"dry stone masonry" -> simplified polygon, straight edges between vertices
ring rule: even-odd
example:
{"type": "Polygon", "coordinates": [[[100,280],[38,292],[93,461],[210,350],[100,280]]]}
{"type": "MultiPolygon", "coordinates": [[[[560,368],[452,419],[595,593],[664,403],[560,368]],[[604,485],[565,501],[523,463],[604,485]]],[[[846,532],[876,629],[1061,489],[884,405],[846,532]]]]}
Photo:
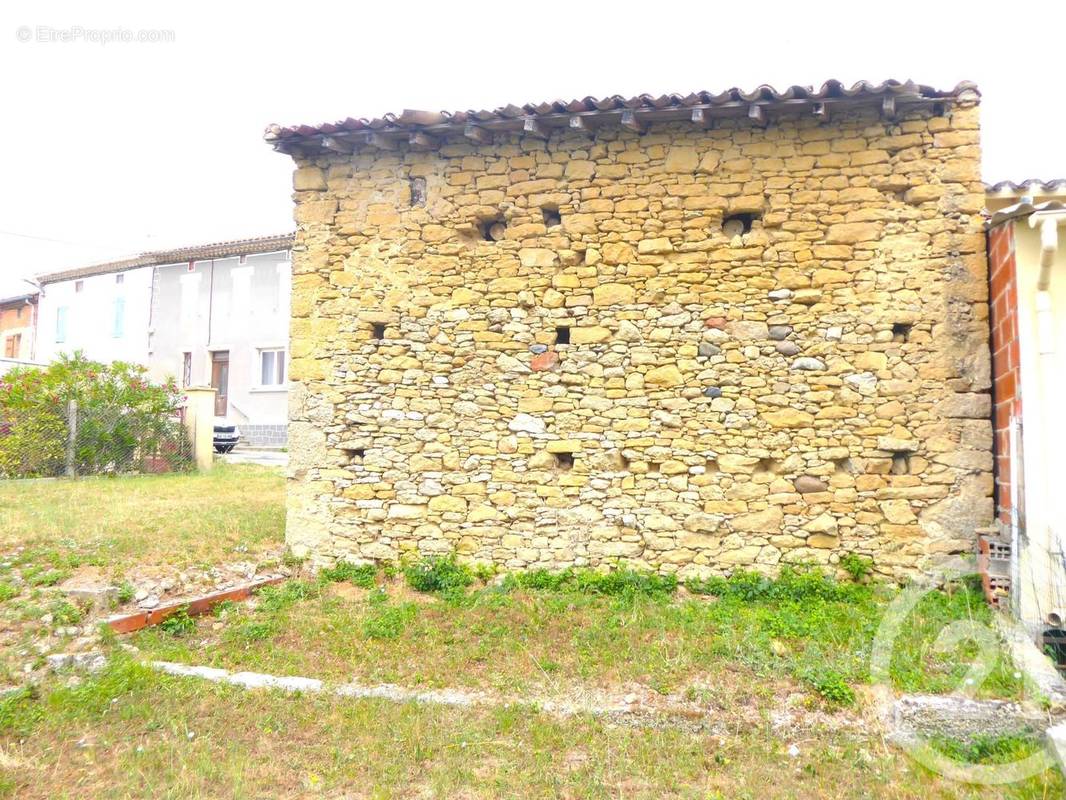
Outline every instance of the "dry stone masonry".
{"type": "Polygon", "coordinates": [[[941,555],[972,551],[975,528],[990,524],[992,492],[987,293],[976,93],[938,104],[837,103],[829,114],[769,106],[756,113],[636,124],[624,115],[549,128],[531,118],[520,130],[449,130],[409,139],[305,137],[285,149],[294,156],[297,236],[294,254],[288,538],[295,552],[316,559],[391,560],[417,553],[448,553],[509,568],[626,564],[692,577],[744,568],[773,572],[789,562],[837,563],[846,552],[871,557],[880,575],[901,579],[941,555]]]}

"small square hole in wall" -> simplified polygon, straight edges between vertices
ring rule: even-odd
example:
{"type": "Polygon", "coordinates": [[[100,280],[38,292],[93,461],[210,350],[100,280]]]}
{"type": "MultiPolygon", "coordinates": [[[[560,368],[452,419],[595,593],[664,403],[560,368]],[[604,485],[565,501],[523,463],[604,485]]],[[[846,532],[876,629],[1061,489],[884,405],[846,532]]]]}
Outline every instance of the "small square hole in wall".
{"type": "Polygon", "coordinates": [[[344,447],[342,449],[345,455],[345,465],[349,466],[354,465],[361,464],[366,451],[364,447],[344,447]]]}
{"type": "Polygon", "coordinates": [[[546,227],[550,228],[561,224],[561,215],[557,207],[551,206],[545,206],[541,208],[544,223],[546,227]]]}
{"type": "Polygon", "coordinates": [[[833,461],[836,473],[841,474],[856,474],[857,471],[854,463],[851,458],[842,458],[833,461]]]}
{"type": "Polygon", "coordinates": [[[656,462],[648,462],[647,474],[656,474],[660,473],[660,464],[656,462]]]}
{"type": "Polygon", "coordinates": [[[410,197],[410,202],[413,207],[418,207],[425,206],[426,202],[426,179],[423,177],[409,177],[410,197]]]}
{"type": "Polygon", "coordinates": [[[910,455],[905,452],[897,452],[892,454],[892,463],[890,473],[894,475],[901,475],[910,474],[910,455]]]}
{"type": "Polygon", "coordinates": [[[557,469],[561,471],[569,471],[573,468],[575,461],[573,453],[564,452],[562,453],[556,453],[555,456],[557,469]]]}
{"type": "Polygon", "coordinates": [[[911,333],[912,325],[905,323],[895,323],[892,327],[892,342],[903,343],[908,341],[911,333]]]}
{"type": "Polygon", "coordinates": [[[482,239],[486,241],[495,242],[502,240],[505,236],[506,224],[501,215],[500,216],[480,220],[478,224],[479,231],[482,239]]]}
{"type": "Polygon", "coordinates": [[[617,469],[620,471],[629,471],[631,462],[629,461],[631,460],[621,453],[617,453],[617,469]]]}
{"type": "Polygon", "coordinates": [[[570,336],[571,330],[569,326],[557,326],[555,330],[555,344],[570,344],[570,336]]]}
{"type": "Polygon", "coordinates": [[[723,220],[722,229],[723,234],[730,238],[749,233],[752,227],[753,221],[761,217],[753,213],[740,213],[725,217],[723,220]]]}
{"type": "Polygon", "coordinates": [[[372,339],[377,340],[385,340],[386,328],[384,323],[372,323],[372,339]]]}
{"type": "Polygon", "coordinates": [[[776,460],[769,458],[761,458],[756,466],[756,471],[766,473],[776,473],[778,469],[778,463],[776,460]]]}
{"type": "Polygon", "coordinates": [[[705,472],[708,474],[712,474],[720,472],[718,463],[716,459],[707,459],[705,466],[705,472]]]}

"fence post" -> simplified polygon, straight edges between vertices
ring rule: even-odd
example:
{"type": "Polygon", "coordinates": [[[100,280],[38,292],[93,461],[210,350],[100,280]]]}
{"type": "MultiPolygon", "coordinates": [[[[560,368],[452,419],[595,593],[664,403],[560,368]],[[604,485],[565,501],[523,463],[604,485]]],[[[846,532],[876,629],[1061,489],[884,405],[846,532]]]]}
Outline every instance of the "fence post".
{"type": "Polygon", "coordinates": [[[65,473],[67,477],[76,477],[76,448],[78,405],[76,399],[70,399],[67,406],[68,418],[68,434],[65,452],[65,473]]]}
{"type": "Polygon", "coordinates": [[[203,471],[209,470],[213,467],[214,456],[213,452],[215,389],[211,387],[188,387],[184,390],[187,397],[184,422],[193,446],[193,451],[197,469],[203,471]]]}

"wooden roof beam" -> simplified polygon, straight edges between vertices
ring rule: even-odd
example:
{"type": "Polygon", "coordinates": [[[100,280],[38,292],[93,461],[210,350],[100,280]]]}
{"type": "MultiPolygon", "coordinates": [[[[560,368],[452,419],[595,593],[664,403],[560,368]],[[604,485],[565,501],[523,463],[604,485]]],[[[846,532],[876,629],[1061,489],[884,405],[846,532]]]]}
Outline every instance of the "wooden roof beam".
{"type": "Polygon", "coordinates": [[[896,117],[896,98],[892,95],[887,94],[882,97],[881,112],[882,116],[890,121],[896,117]]]}
{"type": "Polygon", "coordinates": [[[638,119],[634,111],[630,110],[626,110],[622,112],[620,122],[621,126],[639,134],[645,133],[646,127],[642,120],[638,119]]]}
{"type": "Polygon", "coordinates": [[[591,135],[593,132],[587,125],[584,118],[578,115],[571,115],[568,120],[568,126],[569,130],[589,134],[591,135]]]}
{"type": "Polygon", "coordinates": [[[385,150],[394,150],[398,149],[398,141],[393,138],[387,137],[380,133],[370,133],[367,137],[367,144],[385,150]]]}
{"type": "Polygon", "coordinates": [[[547,139],[549,135],[547,131],[536,118],[528,117],[523,119],[523,133],[543,139],[547,139]]]}
{"type": "Polygon", "coordinates": [[[493,134],[488,130],[473,124],[467,123],[464,128],[463,133],[466,138],[478,144],[488,145],[493,142],[493,134]]]}
{"type": "Polygon", "coordinates": [[[354,150],[354,143],[349,140],[331,136],[323,136],[321,139],[321,144],[324,149],[343,154],[351,154],[354,150]]]}
{"type": "Polygon", "coordinates": [[[422,150],[431,150],[436,148],[439,144],[439,140],[421,131],[412,131],[409,136],[409,144],[413,149],[422,150]]]}

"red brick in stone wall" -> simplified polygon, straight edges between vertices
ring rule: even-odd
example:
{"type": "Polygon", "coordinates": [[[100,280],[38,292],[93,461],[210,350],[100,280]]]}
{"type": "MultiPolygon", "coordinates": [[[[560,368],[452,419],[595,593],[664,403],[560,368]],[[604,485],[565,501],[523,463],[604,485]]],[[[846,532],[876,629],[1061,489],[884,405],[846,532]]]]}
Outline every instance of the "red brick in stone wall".
{"type": "Polygon", "coordinates": [[[1013,220],[990,229],[988,242],[989,256],[992,339],[993,395],[994,405],[993,419],[994,437],[996,504],[997,517],[1003,524],[1009,524],[1011,511],[1011,469],[1010,420],[1012,416],[1021,417],[1020,352],[1018,334],[1018,302],[1013,220]]]}

